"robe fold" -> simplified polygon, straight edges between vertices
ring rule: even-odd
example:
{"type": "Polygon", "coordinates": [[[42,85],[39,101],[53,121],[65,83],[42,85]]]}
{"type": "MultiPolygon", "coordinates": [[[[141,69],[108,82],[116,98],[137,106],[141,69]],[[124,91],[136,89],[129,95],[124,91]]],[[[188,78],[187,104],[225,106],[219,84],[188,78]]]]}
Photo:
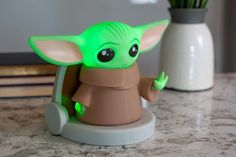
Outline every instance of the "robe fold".
{"type": "Polygon", "coordinates": [[[141,97],[149,101],[154,102],[159,91],[153,89],[153,84],[154,78],[141,78],[140,75],[137,64],[135,62],[131,67],[122,69],[103,69],[89,68],[82,66],[80,73],[80,77],[81,85],[75,93],[72,100],[86,106],[86,113],[82,116],[76,114],[77,118],[81,121],[87,123],[95,125],[118,125],[127,124],[136,121],[140,119],[142,115],[141,97]]]}

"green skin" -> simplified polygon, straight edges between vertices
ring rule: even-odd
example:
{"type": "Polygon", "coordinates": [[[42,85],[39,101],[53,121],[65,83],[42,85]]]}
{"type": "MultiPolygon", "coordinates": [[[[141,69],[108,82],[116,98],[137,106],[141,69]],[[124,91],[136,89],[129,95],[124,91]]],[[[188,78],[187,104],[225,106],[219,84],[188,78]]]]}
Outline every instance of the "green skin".
{"type": "MultiPolygon", "coordinates": [[[[158,42],[158,41],[150,47],[144,50],[140,50],[141,40],[142,36],[144,32],[153,27],[161,25],[168,26],[168,20],[163,20],[161,21],[152,23],[140,26],[134,27],[121,23],[117,22],[105,22],[96,24],[90,27],[83,32],[79,35],[69,36],[41,36],[43,37],[34,36],[29,39],[29,43],[32,49],[42,58],[46,61],[50,63],[62,66],[74,65],[82,63],[87,67],[92,68],[106,68],[113,69],[128,68],[132,66],[136,61],[140,53],[146,52],[155,46],[158,42]],[[36,41],[46,41],[49,40],[53,40],[69,42],[74,44],[79,47],[80,52],[84,58],[75,62],[67,63],[69,62],[63,62],[53,59],[49,57],[37,47],[36,41]],[[112,49],[115,54],[114,58],[108,62],[102,62],[98,60],[97,56],[98,52],[108,48],[112,49]],[[138,54],[134,57],[132,57],[127,53],[134,44],[138,44],[138,54]]],[[[168,80],[168,76],[163,73],[155,78],[153,85],[153,90],[161,90],[165,87],[168,80]]],[[[75,107],[76,110],[79,115],[84,115],[86,110],[84,106],[78,102],[76,102],[75,107]]]]}

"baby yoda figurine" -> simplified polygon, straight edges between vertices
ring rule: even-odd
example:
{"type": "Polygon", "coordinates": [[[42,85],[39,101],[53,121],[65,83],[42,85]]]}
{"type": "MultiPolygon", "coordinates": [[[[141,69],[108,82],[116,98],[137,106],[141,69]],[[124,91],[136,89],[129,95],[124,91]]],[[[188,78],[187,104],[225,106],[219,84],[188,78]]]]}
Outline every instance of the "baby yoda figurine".
{"type": "Polygon", "coordinates": [[[94,125],[107,126],[114,126],[128,124],[139,120],[142,116],[141,97],[151,102],[155,101],[157,95],[166,85],[168,77],[163,73],[156,78],[152,78],[140,77],[140,75],[136,61],[139,55],[153,48],[159,41],[168,24],[168,20],[162,20],[162,21],[150,23],[140,26],[132,27],[126,24],[118,22],[104,22],[93,25],[79,35],[63,36],[34,36],[30,37],[29,42],[32,48],[41,58],[50,63],[61,66],[68,66],[80,64],[82,65],[78,78],[81,83],[74,94],[71,98],[74,102],[74,107],[77,119],[81,122],[94,125]]]}

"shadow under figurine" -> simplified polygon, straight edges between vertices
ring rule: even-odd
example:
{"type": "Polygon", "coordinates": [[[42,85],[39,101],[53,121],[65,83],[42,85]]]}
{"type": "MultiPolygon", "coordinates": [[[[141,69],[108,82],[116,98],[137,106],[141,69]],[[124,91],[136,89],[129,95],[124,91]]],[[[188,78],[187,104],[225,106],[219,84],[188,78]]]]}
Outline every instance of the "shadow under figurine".
{"type": "Polygon", "coordinates": [[[79,122],[91,125],[100,126],[119,126],[136,122],[142,118],[142,112],[141,97],[149,101],[154,102],[159,91],[163,89],[167,83],[168,77],[163,73],[156,78],[152,78],[140,77],[140,75],[136,61],[139,55],[153,48],[159,41],[168,24],[167,20],[151,23],[145,25],[134,27],[118,22],[104,22],[93,25],[79,35],[63,36],[34,36],[29,39],[30,46],[43,59],[48,62],[62,67],[73,66],[81,66],[78,71],[77,78],[80,83],[73,86],[73,79],[68,77],[67,84],[76,89],[70,99],[70,106],[66,108],[70,115],[75,114],[79,122]]]}

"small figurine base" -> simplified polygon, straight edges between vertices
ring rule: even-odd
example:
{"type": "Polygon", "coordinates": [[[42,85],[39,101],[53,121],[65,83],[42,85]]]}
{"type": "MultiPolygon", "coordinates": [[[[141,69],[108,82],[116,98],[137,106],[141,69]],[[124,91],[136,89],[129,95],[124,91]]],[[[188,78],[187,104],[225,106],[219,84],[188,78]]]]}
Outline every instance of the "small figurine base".
{"type": "Polygon", "coordinates": [[[75,116],[73,116],[68,119],[64,112],[65,110],[54,103],[52,103],[47,106],[46,111],[46,120],[50,131],[54,134],[60,135],[66,138],[76,142],[94,145],[111,146],[115,146],[128,145],[138,143],[143,141],[149,138],[154,134],[155,126],[155,117],[152,112],[147,109],[143,108],[143,115],[141,119],[135,122],[131,123],[127,125],[113,126],[98,126],[82,123],[77,120],[75,116]]]}
{"type": "Polygon", "coordinates": [[[155,123],[155,117],[150,111],[145,108],[142,98],[151,102],[155,102],[157,95],[166,85],[168,78],[163,72],[160,76],[153,78],[141,77],[136,62],[138,56],[154,47],[160,40],[169,22],[166,19],[161,21],[151,23],[140,26],[130,26],[126,24],[118,22],[104,22],[93,25],[79,35],[61,36],[34,36],[29,39],[29,43],[33,50],[43,59],[48,62],[59,66],[54,85],[52,101],[46,108],[46,120],[48,128],[53,134],[62,136],[69,139],[77,142],[95,145],[104,145],[108,146],[127,145],[137,143],[147,139],[154,133],[155,123]]]}

